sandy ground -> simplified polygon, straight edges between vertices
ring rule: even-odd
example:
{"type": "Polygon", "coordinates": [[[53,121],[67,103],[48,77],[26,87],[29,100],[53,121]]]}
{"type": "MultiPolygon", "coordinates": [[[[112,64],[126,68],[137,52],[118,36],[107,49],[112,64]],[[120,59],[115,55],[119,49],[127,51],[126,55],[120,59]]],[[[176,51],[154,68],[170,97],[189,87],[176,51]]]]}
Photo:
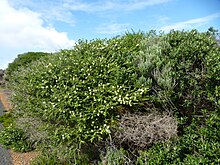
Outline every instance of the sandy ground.
{"type": "Polygon", "coordinates": [[[11,160],[12,158],[13,165],[29,165],[31,161],[32,160],[37,156],[39,155],[39,152],[35,152],[19,153],[11,151],[10,151],[11,155],[11,160]]]}

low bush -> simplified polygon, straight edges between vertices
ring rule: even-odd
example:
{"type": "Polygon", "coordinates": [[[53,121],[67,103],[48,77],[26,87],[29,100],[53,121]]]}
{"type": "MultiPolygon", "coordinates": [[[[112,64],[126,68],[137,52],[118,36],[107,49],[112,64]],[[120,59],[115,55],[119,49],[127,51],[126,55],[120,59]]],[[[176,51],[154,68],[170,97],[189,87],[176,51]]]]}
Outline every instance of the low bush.
{"type": "Polygon", "coordinates": [[[77,144],[69,146],[63,145],[57,145],[55,149],[54,146],[49,146],[42,148],[42,154],[37,157],[32,161],[31,160],[31,164],[35,165],[48,164],[66,165],[77,164],[87,164],[91,163],[91,161],[92,157],[96,157],[96,159],[97,159],[99,155],[91,150],[95,147],[94,146],[88,145],[87,146],[85,145],[79,150],[77,146],[77,144]]]}
{"type": "Polygon", "coordinates": [[[4,129],[0,132],[0,144],[1,144],[6,147],[8,147],[14,150],[15,151],[21,152],[25,152],[33,150],[33,148],[32,143],[28,141],[26,136],[24,132],[20,129],[15,127],[8,127],[4,129]]]}
{"type": "Polygon", "coordinates": [[[12,76],[13,72],[15,72],[19,70],[19,68],[26,67],[32,62],[36,61],[42,57],[49,55],[50,55],[50,53],[38,52],[26,52],[28,53],[20,54],[18,55],[13,62],[9,64],[6,70],[6,72],[4,78],[8,81],[10,80],[11,74],[12,76]]]}
{"type": "Polygon", "coordinates": [[[192,124],[186,128],[183,136],[167,142],[159,143],[149,149],[145,151],[140,151],[140,155],[137,159],[137,164],[141,165],[160,164],[216,164],[220,164],[220,153],[219,149],[220,147],[220,118],[219,109],[211,113],[206,110],[202,115],[194,118],[192,124]]]}
{"type": "MultiPolygon", "coordinates": [[[[57,156],[50,153],[44,153],[43,155],[39,155],[38,157],[33,160],[32,160],[30,164],[33,165],[40,165],[44,164],[53,165],[62,165],[62,164],[57,157],[57,156]]],[[[66,165],[68,165],[67,163],[66,165]]]]}
{"type": "Polygon", "coordinates": [[[4,127],[10,127],[8,126],[13,125],[14,121],[15,123],[14,119],[15,121],[14,117],[11,112],[7,112],[2,116],[0,116],[0,123],[2,123],[4,127]]]}

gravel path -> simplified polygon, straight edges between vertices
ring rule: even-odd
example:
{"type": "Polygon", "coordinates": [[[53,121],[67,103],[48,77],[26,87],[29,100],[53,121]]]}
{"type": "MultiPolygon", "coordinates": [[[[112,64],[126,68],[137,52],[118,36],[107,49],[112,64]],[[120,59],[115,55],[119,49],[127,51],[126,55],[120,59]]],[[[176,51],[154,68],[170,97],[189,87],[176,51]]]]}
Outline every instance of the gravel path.
{"type": "MultiPolygon", "coordinates": [[[[13,165],[12,161],[11,156],[8,150],[4,148],[0,145],[0,165],[13,165]]],[[[0,115],[3,115],[3,106],[1,102],[1,99],[0,101],[0,115]]],[[[0,124],[0,132],[3,128],[3,127],[1,123],[0,124]]]]}
{"type": "Polygon", "coordinates": [[[3,114],[3,108],[4,110],[3,105],[0,98],[0,116],[4,115],[3,114]]]}

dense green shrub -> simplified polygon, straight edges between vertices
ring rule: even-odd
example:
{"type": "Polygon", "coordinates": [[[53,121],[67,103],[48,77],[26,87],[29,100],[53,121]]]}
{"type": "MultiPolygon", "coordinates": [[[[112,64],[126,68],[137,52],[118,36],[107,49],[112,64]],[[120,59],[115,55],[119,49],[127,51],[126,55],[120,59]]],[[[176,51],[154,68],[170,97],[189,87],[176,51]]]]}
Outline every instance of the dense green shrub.
{"type": "Polygon", "coordinates": [[[81,41],[77,44],[73,50],[64,50],[50,57],[46,57],[33,64],[19,72],[14,72],[10,86],[14,92],[14,96],[13,101],[16,105],[15,110],[18,115],[26,115],[32,117],[38,117],[46,124],[47,130],[51,130],[51,141],[56,144],[64,143],[70,145],[77,143],[92,142],[102,138],[110,132],[110,128],[114,126],[119,114],[117,106],[119,105],[131,107],[140,102],[148,90],[148,86],[143,86],[136,81],[137,77],[135,68],[130,59],[132,55],[138,52],[139,48],[137,44],[142,37],[142,34],[127,34],[127,35],[109,40],[81,41]]]}
{"type": "Polygon", "coordinates": [[[215,33],[209,31],[201,33],[196,30],[190,31],[172,31],[167,34],[158,34],[154,31],[147,33],[143,38],[139,44],[140,50],[133,58],[132,62],[137,69],[137,76],[139,84],[144,84],[150,87],[150,95],[148,96],[155,106],[163,109],[164,110],[179,112],[183,115],[187,115],[190,119],[193,113],[199,114],[201,109],[219,106],[220,81],[219,80],[220,67],[219,63],[220,57],[220,48],[215,38],[215,33]]]}
{"type": "MultiPolygon", "coordinates": [[[[62,156],[58,156],[56,151],[60,146],[73,154],[66,156],[64,161],[75,163],[77,161],[93,159],[89,153],[86,153],[88,146],[97,146],[101,139],[106,140],[108,136],[123,120],[122,116],[129,111],[131,114],[141,110],[141,114],[145,114],[153,110],[165,111],[180,114],[189,118],[185,124],[189,124],[193,121],[191,126],[187,129],[180,125],[186,131],[181,134],[187,133],[183,137],[173,142],[167,143],[168,147],[160,150],[158,150],[166,144],[157,144],[154,149],[142,153],[137,162],[146,162],[144,156],[158,151],[162,151],[161,157],[155,157],[155,162],[159,162],[167,159],[175,161],[183,160],[181,157],[179,148],[185,152],[182,140],[186,145],[186,154],[188,151],[188,142],[192,142],[198,140],[201,144],[201,140],[194,139],[195,134],[197,137],[197,132],[186,132],[193,127],[194,122],[191,118],[195,115],[201,115],[204,108],[211,112],[214,109],[219,109],[219,96],[220,90],[219,77],[220,69],[218,63],[220,56],[220,49],[212,33],[210,32],[201,33],[195,30],[191,31],[172,31],[167,34],[158,34],[154,31],[145,34],[141,33],[126,34],[122,36],[110,39],[86,41],[79,41],[72,50],[63,50],[51,56],[45,56],[26,67],[20,67],[19,71],[14,71],[11,75],[9,86],[14,92],[13,99],[15,110],[15,114],[23,118],[32,119],[39,122],[40,127],[45,129],[47,133],[40,137],[48,142],[46,147],[50,150],[54,151],[55,155],[52,159],[58,158],[60,162],[62,156]],[[166,151],[171,146],[169,151],[170,155],[166,151]]],[[[108,160],[116,158],[119,162],[124,161],[122,157],[118,156],[119,152],[115,155],[110,150],[103,155],[108,160]]],[[[192,157],[187,156],[183,159],[188,162],[195,161],[200,161],[199,155],[196,160],[192,157]]],[[[200,127],[204,121],[196,121],[196,127],[200,130],[205,130],[200,127]]],[[[208,141],[206,145],[208,149],[212,148],[215,141],[210,142],[208,141]]],[[[194,150],[203,154],[202,148],[199,148],[194,150]]],[[[117,144],[116,151],[123,146],[117,144]]],[[[130,155],[135,154],[129,149],[127,149],[130,155]]],[[[38,132],[37,128],[32,132],[38,132]]],[[[201,155],[201,159],[207,159],[201,155]]],[[[48,159],[44,155],[43,160],[48,159]]],[[[125,126],[122,131],[126,132],[125,126]]],[[[171,127],[171,132],[175,132],[171,127]]],[[[98,146],[95,150],[103,146],[98,146]]],[[[154,135],[150,138],[155,139],[154,135]]]]}
{"type": "Polygon", "coordinates": [[[179,31],[172,31],[166,35],[165,39],[169,44],[170,46],[163,49],[164,61],[165,63],[169,63],[171,68],[170,73],[176,84],[173,92],[170,98],[178,110],[185,115],[189,115],[195,112],[199,113],[201,108],[208,108],[212,107],[214,102],[218,104],[217,101],[219,98],[218,94],[219,90],[219,76],[220,68],[218,62],[220,59],[220,48],[217,44],[216,40],[210,32],[201,33],[196,30],[193,30],[189,32],[179,31]]]}
{"type": "Polygon", "coordinates": [[[42,57],[45,56],[50,55],[50,53],[38,52],[26,52],[28,53],[20,54],[16,57],[18,58],[15,58],[13,62],[9,64],[6,70],[6,74],[5,79],[9,81],[10,78],[12,73],[19,70],[20,67],[27,67],[31,62],[36,61],[42,57]]]}
{"type": "Polygon", "coordinates": [[[148,150],[141,152],[140,156],[137,160],[137,164],[144,165],[153,164],[151,165],[158,164],[201,164],[199,163],[206,164],[219,164],[220,162],[220,118],[219,109],[211,113],[206,110],[202,115],[194,118],[192,124],[186,128],[185,133],[182,137],[174,139],[174,140],[163,143],[159,143],[154,146],[148,150]],[[201,126],[201,120],[204,123],[201,126]]]}

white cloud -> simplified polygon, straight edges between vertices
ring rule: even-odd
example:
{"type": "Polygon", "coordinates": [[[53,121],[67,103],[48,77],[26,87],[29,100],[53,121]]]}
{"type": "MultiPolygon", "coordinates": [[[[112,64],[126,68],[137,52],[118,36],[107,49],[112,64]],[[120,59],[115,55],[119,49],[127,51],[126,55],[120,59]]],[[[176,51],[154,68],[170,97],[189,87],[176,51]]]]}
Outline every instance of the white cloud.
{"type": "Polygon", "coordinates": [[[16,9],[10,6],[7,0],[0,0],[0,20],[1,24],[0,29],[0,50],[2,50],[0,56],[0,68],[5,66],[5,64],[12,60],[20,53],[30,51],[47,51],[49,52],[74,46],[74,41],[69,39],[66,33],[57,31],[52,27],[44,27],[43,24],[44,23],[40,16],[40,14],[32,11],[26,8],[20,8],[16,9]]]}
{"type": "Polygon", "coordinates": [[[208,23],[209,22],[216,19],[220,18],[220,12],[218,13],[217,13],[204,17],[193,19],[181,22],[176,23],[162,27],[162,28],[159,29],[166,32],[167,32],[174,29],[175,30],[180,30],[194,28],[201,26],[208,23]]]}
{"type": "Polygon", "coordinates": [[[102,34],[116,34],[124,32],[128,30],[128,28],[129,24],[123,24],[115,23],[112,23],[108,24],[103,24],[96,29],[96,32],[102,34]]]}
{"type": "Polygon", "coordinates": [[[12,0],[8,1],[11,6],[16,8],[20,8],[24,7],[32,10],[42,14],[43,15],[42,19],[47,22],[60,21],[68,24],[72,26],[76,25],[75,24],[75,20],[73,18],[73,13],[72,15],[71,11],[67,10],[66,9],[64,6],[63,0],[55,0],[51,1],[39,0],[36,1],[32,0],[12,0]]]}

